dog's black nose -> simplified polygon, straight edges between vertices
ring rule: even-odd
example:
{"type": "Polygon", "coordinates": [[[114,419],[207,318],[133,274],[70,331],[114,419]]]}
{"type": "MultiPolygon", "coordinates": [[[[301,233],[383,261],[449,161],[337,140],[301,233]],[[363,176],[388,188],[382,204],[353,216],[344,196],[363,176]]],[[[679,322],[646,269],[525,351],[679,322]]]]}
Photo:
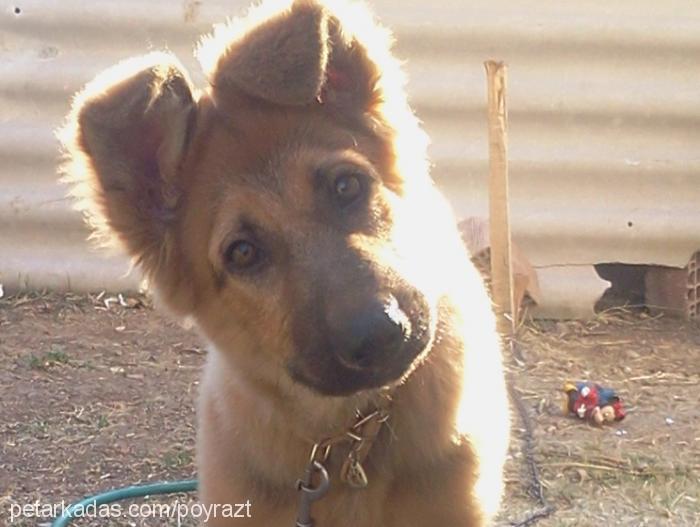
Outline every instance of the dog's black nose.
{"type": "Polygon", "coordinates": [[[391,295],[385,298],[371,303],[349,317],[344,326],[336,335],[335,350],[342,362],[346,365],[353,368],[370,368],[378,366],[385,362],[399,351],[407,335],[408,329],[408,319],[400,308],[396,299],[391,295]]]}

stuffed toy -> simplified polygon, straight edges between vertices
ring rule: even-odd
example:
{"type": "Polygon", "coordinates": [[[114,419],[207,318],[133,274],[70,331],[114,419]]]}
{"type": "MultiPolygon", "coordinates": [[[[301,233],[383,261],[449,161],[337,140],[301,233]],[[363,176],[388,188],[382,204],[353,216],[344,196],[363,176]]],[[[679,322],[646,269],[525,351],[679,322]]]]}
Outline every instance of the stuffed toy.
{"type": "Polygon", "coordinates": [[[625,418],[625,412],[620,398],[614,390],[592,382],[580,382],[574,383],[569,381],[564,384],[563,390],[566,395],[565,406],[565,413],[574,415],[581,419],[600,425],[607,422],[619,421],[625,418]]]}

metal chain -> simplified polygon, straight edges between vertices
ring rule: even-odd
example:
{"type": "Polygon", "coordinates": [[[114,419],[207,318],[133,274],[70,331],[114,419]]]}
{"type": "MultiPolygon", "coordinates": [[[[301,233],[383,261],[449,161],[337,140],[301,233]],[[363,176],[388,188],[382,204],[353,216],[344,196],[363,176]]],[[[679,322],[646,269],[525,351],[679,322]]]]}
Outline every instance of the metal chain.
{"type": "Polygon", "coordinates": [[[355,423],[347,430],[343,434],[325,439],[313,445],[305,471],[301,479],[297,483],[297,489],[300,494],[295,527],[313,527],[314,523],[311,513],[311,505],[325,496],[330,488],[330,479],[325,465],[328,461],[333,447],[341,443],[350,443],[350,448],[346,458],[341,468],[340,479],[353,488],[360,489],[367,487],[369,480],[362,464],[368,455],[370,450],[382,427],[389,417],[388,407],[391,400],[388,393],[382,394],[384,404],[365,416],[357,409],[355,423]],[[316,475],[319,480],[318,485],[314,487],[314,479],[316,475]]]}

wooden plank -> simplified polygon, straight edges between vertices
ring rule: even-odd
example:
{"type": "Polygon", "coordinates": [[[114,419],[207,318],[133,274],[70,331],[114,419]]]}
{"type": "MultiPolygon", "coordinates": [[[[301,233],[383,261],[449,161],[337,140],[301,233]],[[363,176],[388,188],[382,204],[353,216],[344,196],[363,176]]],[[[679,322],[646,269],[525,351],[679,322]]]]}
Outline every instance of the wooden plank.
{"type": "Polygon", "coordinates": [[[509,217],[508,174],[507,148],[506,67],[504,63],[491,60],[485,63],[487,78],[489,146],[490,169],[489,186],[491,274],[492,278],[492,296],[495,306],[499,332],[505,337],[512,336],[517,315],[517,308],[514,304],[513,293],[513,279],[511,257],[511,241],[509,217]]]}

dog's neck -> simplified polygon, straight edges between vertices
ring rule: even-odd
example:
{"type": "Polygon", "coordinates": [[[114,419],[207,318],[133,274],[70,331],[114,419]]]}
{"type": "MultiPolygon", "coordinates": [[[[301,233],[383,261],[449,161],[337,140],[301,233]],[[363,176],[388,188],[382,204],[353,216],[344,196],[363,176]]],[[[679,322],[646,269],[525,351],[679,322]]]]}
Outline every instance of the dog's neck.
{"type": "MultiPolygon", "coordinates": [[[[281,378],[274,384],[241,375],[233,360],[221,351],[214,351],[209,363],[206,382],[215,382],[222,401],[236,405],[232,412],[221,412],[221,420],[231,419],[230,423],[222,423],[225,428],[246,431],[237,435],[241,452],[254,471],[270,466],[269,462],[256,463],[257,456],[269,457],[270,453],[284,451],[286,455],[274,455],[280,462],[273,472],[258,475],[273,484],[286,485],[299,476],[299,470],[304,467],[314,444],[326,438],[341,434],[351,426],[358,410],[366,413],[379,405],[383,395],[379,390],[362,392],[348,397],[329,397],[320,395],[288,379],[281,378]]],[[[429,355],[404,382],[393,391],[389,420],[371,453],[374,465],[380,464],[388,468],[395,466],[419,465],[454,439],[454,413],[457,400],[455,394],[461,387],[461,361],[463,354],[462,344],[452,335],[447,333],[450,323],[441,319],[436,337],[429,355]],[[446,411],[435,412],[436,406],[446,411]]],[[[441,317],[450,316],[449,311],[441,308],[441,317]]]]}
{"type": "Polygon", "coordinates": [[[375,407],[382,397],[379,390],[366,391],[346,397],[330,397],[321,395],[306,387],[283,376],[273,382],[266,378],[257,378],[243,375],[233,359],[222,352],[215,350],[213,360],[217,361],[217,367],[223,368],[227,373],[226,389],[245,407],[255,408],[258,421],[262,424],[282,424],[286,429],[286,437],[302,441],[310,447],[321,439],[337,434],[349,426],[357,410],[364,411],[375,407]]]}

